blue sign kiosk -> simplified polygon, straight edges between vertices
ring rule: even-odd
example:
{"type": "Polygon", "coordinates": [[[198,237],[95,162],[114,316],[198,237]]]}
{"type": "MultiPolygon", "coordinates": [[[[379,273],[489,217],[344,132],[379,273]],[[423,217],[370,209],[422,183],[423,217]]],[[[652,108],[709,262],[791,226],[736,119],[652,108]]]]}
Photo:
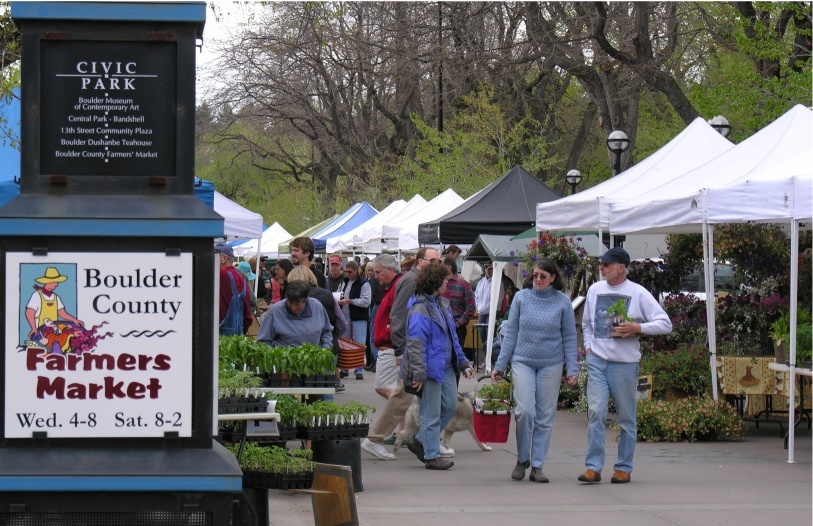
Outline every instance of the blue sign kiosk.
{"type": "Polygon", "coordinates": [[[223,234],[223,219],[194,196],[195,45],[205,23],[205,3],[12,2],[11,14],[22,35],[22,110],[20,194],[0,209],[0,294],[3,304],[1,376],[0,519],[18,519],[28,524],[215,525],[231,524],[243,476],[234,456],[212,439],[216,425],[214,407],[216,320],[214,315],[216,270],[212,239],[223,234]]]}

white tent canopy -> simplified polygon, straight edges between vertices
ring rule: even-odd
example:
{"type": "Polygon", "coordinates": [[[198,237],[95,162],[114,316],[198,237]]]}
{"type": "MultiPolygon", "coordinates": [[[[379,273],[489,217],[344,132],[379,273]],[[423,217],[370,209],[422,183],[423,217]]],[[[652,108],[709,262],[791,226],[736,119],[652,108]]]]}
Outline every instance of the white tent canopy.
{"type": "MultiPolygon", "coordinates": [[[[422,208],[411,215],[394,224],[390,225],[390,233],[394,233],[397,229],[397,249],[403,251],[417,250],[421,246],[418,240],[419,230],[419,225],[439,218],[458,207],[464,200],[455,191],[450,188],[443,192],[433,199],[422,208]]],[[[385,231],[385,237],[388,235],[385,231]]],[[[388,246],[392,243],[388,242],[388,246]]]]}
{"type": "MultiPolygon", "coordinates": [[[[407,206],[407,202],[403,200],[396,200],[389,205],[375,216],[352,230],[340,236],[328,238],[326,242],[326,253],[353,251],[359,251],[363,249],[365,234],[367,232],[371,232],[376,228],[395,217],[407,206]]],[[[423,198],[418,195],[414,196],[423,200],[423,198]]]]}
{"type": "Polygon", "coordinates": [[[266,229],[259,240],[254,239],[233,247],[236,256],[247,257],[258,255],[274,258],[278,258],[278,244],[291,238],[291,234],[286,230],[277,222],[266,229]]]}
{"type": "Polygon", "coordinates": [[[382,240],[384,236],[384,231],[386,224],[398,222],[401,218],[410,216],[416,211],[424,207],[427,202],[420,194],[416,194],[395,216],[390,218],[386,221],[374,225],[369,229],[365,229],[363,238],[364,250],[365,253],[380,253],[387,247],[382,240]]]}
{"type": "Polygon", "coordinates": [[[743,181],[778,165],[810,148],[813,131],[813,111],[801,105],[797,105],[775,121],[736,146],[712,160],[659,187],[656,191],[632,199],[616,200],[611,204],[610,229],[613,233],[700,233],[708,215],[707,188],[724,186],[743,181]]]}
{"type": "Polygon", "coordinates": [[[219,214],[224,217],[224,229],[225,237],[228,241],[242,239],[257,239],[262,235],[263,229],[263,219],[261,215],[253,212],[232,201],[215,190],[214,195],[214,210],[219,214]]]}
{"type": "Polygon", "coordinates": [[[561,199],[537,205],[536,224],[537,231],[550,230],[573,232],[596,229],[607,230],[610,222],[610,203],[619,198],[627,199],[634,196],[650,195],[668,182],[731,149],[734,145],[717,132],[701,118],[697,118],[670,142],[634,166],[614,177],[589,189],[561,199]]]}
{"type": "Polygon", "coordinates": [[[787,223],[792,219],[811,219],[813,207],[813,189],[810,184],[813,179],[813,147],[784,163],[757,174],[745,181],[722,187],[712,187],[707,190],[708,223],[732,223],[745,221],[787,223]]]}
{"type": "MultiPolygon", "coordinates": [[[[778,166],[768,169],[747,181],[719,188],[708,188],[709,223],[725,223],[745,221],[764,221],[780,223],[790,223],[791,262],[790,323],[791,328],[788,363],[789,375],[793,380],[796,373],[796,340],[798,286],[798,232],[802,221],[806,221],[808,228],[813,217],[813,149],[809,149],[803,153],[778,166]]],[[[794,463],[795,413],[789,411],[788,462],[794,463]]],[[[795,400],[795,382],[791,380],[789,384],[788,400],[795,400]]]]}

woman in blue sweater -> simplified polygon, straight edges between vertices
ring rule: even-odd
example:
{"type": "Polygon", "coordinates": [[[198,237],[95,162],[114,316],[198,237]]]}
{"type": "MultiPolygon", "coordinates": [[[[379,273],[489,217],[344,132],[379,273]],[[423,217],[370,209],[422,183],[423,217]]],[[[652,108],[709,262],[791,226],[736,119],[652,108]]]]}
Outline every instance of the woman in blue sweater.
{"type": "Polygon", "coordinates": [[[560,291],[565,283],[555,263],[547,258],[539,258],[533,270],[533,287],[518,292],[512,302],[501,352],[492,374],[492,380],[500,380],[510,360],[514,387],[517,451],[517,463],[511,475],[514,480],[522,480],[528,467],[532,467],[529,481],[546,483],[550,480],[543,474],[542,469],[548,450],[561,382],[563,357],[567,367],[567,380],[570,385],[577,385],[577,350],[575,320],[571,300],[560,291]]]}

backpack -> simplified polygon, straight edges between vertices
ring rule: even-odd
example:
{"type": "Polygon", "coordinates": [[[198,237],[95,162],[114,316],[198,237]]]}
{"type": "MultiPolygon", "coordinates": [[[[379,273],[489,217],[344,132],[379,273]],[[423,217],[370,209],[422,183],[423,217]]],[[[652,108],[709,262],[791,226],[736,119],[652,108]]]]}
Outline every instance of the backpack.
{"type": "Polygon", "coordinates": [[[238,293],[234,278],[231,272],[227,272],[231,285],[232,297],[226,315],[219,325],[219,333],[221,336],[236,335],[243,335],[243,316],[245,297],[245,290],[238,293]]]}

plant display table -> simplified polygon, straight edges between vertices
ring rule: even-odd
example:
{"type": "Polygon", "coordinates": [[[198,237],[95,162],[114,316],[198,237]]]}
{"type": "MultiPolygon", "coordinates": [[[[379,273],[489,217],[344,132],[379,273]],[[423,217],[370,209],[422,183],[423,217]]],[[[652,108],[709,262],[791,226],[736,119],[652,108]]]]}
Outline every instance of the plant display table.
{"type": "MultiPolygon", "coordinates": [[[[773,396],[787,397],[789,389],[789,368],[783,364],[776,364],[774,356],[716,356],[716,369],[722,394],[734,396],[740,416],[748,415],[754,418],[742,418],[747,421],[753,421],[758,428],[760,422],[775,422],[780,428],[780,437],[785,435],[783,422],[768,419],[772,415],[787,415],[787,409],[773,408],[773,396]]],[[[802,379],[805,373],[800,373],[792,380],[796,382],[796,392],[802,393],[804,384],[810,385],[810,379],[802,379]]],[[[805,411],[810,412],[810,400],[801,396],[805,411]]]]}
{"type": "MultiPolygon", "coordinates": [[[[813,370],[805,368],[794,368],[794,372],[797,378],[797,388],[795,391],[798,397],[798,404],[794,403],[794,409],[796,416],[793,426],[794,429],[804,417],[808,422],[808,429],[811,429],[811,398],[810,393],[811,385],[811,378],[813,378],[813,370]],[[806,386],[808,391],[808,395],[805,395],[806,386]]],[[[768,365],[771,370],[789,377],[790,373],[790,366],[778,363],[772,363],[768,365]]],[[[788,442],[791,431],[790,428],[784,437],[784,448],[788,450],[788,442]]],[[[789,411],[782,411],[783,414],[789,411]]]]}

